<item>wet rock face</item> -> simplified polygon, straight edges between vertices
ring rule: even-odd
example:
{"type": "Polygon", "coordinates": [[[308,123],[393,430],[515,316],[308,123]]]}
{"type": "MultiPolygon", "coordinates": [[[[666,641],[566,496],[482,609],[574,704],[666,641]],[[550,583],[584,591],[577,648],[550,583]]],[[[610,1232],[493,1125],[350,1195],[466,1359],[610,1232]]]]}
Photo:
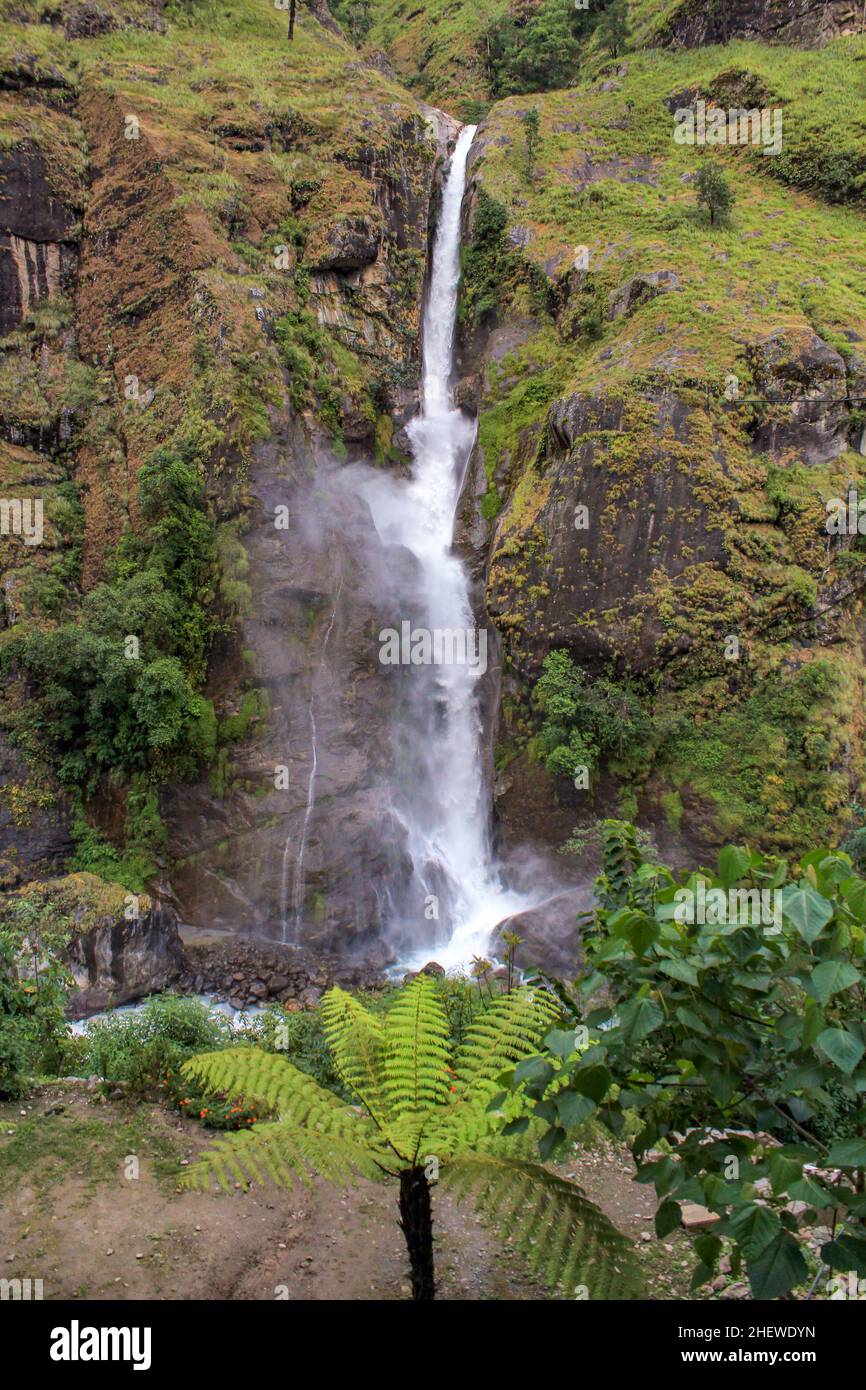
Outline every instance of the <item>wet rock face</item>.
{"type": "Polygon", "coordinates": [[[73,938],[68,949],[68,960],[78,989],[68,997],[67,1016],[76,1019],[165,990],[176,980],[183,958],[176,917],[171,908],[163,904],[154,904],[147,913],[133,921],[111,920],[73,938]]]}
{"type": "MultiPolygon", "coordinates": [[[[307,479],[289,479],[281,469],[279,447],[266,445],[249,482],[254,505],[246,538],[253,600],[240,637],[247,663],[267,697],[267,712],[231,754],[231,768],[221,796],[208,783],[168,789],[163,800],[174,856],[170,885],[183,922],[251,932],[332,950],[373,938],[381,923],[389,896],[410,875],[403,834],[390,809],[391,717],[397,689],[378,660],[378,631],[390,622],[387,569],[369,512],[340,470],[322,467],[307,479]],[[287,532],[274,527],[276,508],[288,500],[292,520],[287,532]]],[[[299,469],[306,445],[298,434],[288,444],[299,469]]]]}
{"type": "MultiPolygon", "coordinates": [[[[230,753],[223,785],[209,781],[164,790],[161,807],[171,836],[170,899],[184,923],[256,934],[325,951],[369,948],[411,875],[404,831],[391,812],[392,727],[399,685],[392,669],[380,666],[378,632],[395,621],[389,558],[374,528],[368,505],[357,496],[352,469],[341,467],[312,421],[287,414],[274,417],[274,438],[255,449],[243,535],[250,598],[236,646],[214,657],[210,683],[222,709],[236,708],[233,687],[243,684],[263,692],[265,709],[230,753]],[[289,529],[275,527],[277,508],[288,505],[289,529]]],[[[418,308],[428,232],[427,211],[434,172],[432,135],[422,119],[401,124],[402,157],[384,162],[382,151],[362,148],[353,158],[354,172],[371,180],[374,214],[334,224],[310,282],[310,305],[321,325],[380,365],[395,424],[409,419],[417,406],[418,308]],[[419,282],[400,290],[399,276],[408,265],[419,282]]],[[[343,437],[352,461],[368,467],[373,462],[371,422],[347,405],[343,410],[343,437]]],[[[437,124],[437,141],[447,147],[449,122],[437,124]]]]}
{"type": "Polygon", "coordinates": [[[690,439],[691,411],[671,392],[647,401],[650,442],[643,435],[640,458],[631,467],[612,463],[604,440],[612,434],[629,434],[630,427],[622,401],[601,396],[574,395],[555,401],[550,410],[533,507],[513,516],[508,506],[499,518],[487,593],[491,616],[502,628],[513,627],[516,614],[522,619],[510,645],[514,664],[522,675],[536,675],[549,649],[566,645],[582,666],[599,673],[611,659],[619,667],[642,673],[654,666],[664,629],[648,600],[655,574],[662,571],[674,585],[689,567],[704,562],[726,565],[721,533],[708,527],[706,509],[676,447],[690,439]],[[531,535],[544,535],[545,548],[530,546],[531,535]]]}
{"type": "Polygon", "coordinates": [[[0,154],[0,311],[0,336],[11,333],[39,300],[69,292],[74,278],[76,259],[71,239],[74,225],[74,210],[58,197],[46,174],[45,162],[41,152],[25,143],[19,149],[0,154]]]}
{"type": "Polygon", "coordinates": [[[708,6],[704,0],[685,0],[666,19],[662,41],[666,46],[692,48],[742,39],[776,42],[805,47],[821,46],[843,33],[859,32],[860,6],[852,0],[780,0],[726,0],[721,6],[708,6]]]}

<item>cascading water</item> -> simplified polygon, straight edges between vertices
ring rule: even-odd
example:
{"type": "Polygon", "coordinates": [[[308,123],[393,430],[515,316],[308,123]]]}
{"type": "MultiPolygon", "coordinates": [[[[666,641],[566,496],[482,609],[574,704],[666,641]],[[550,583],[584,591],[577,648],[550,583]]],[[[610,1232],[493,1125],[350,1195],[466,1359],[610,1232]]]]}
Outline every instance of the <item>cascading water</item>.
{"type": "MultiPolygon", "coordinates": [[[[449,660],[401,667],[402,691],[395,740],[394,812],[405,827],[412,864],[412,884],[406,901],[395,904],[394,936],[405,964],[417,966],[434,956],[446,969],[462,966],[488,949],[493,930],[503,919],[531,905],[522,896],[503,888],[492,852],[488,793],[484,782],[479,687],[484,661],[449,660]]],[[[423,326],[422,411],[409,427],[414,463],[411,481],[402,484],[383,478],[364,488],[380,536],[400,557],[394,568],[402,577],[401,626],[408,620],[413,632],[464,634],[468,653],[482,657],[486,635],[476,633],[466,572],[452,547],[456,508],[475,434],[475,425],[453,404],[453,347],[460,268],[460,222],[468,153],[476,128],[469,126],[459,136],[443,191],[423,326]],[[414,558],[407,566],[405,551],[414,558]]]]}

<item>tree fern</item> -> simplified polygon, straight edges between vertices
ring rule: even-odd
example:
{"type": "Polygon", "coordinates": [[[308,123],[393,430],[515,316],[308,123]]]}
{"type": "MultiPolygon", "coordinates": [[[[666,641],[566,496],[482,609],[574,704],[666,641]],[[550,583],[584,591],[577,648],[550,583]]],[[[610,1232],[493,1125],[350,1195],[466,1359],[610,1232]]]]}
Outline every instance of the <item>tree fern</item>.
{"type": "Polygon", "coordinates": [[[630,1244],[607,1217],[576,1184],[525,1158],[485,1152],[458,1153],[442,1172],[443,1186],[456,1196],[473,1196],[481,1218],[522,1253],[532,1272],[551,1287],[571,1296],[580,1285],[592,1299],[625,1299],[640,1295],[640,1279],[630,1244]]]}
{"type": "Polygon", "coordinates": [[[499,997],[469,1026],[452,1064],[447,1019],[432,979],[421,975],[402,990],[384,1020],[339,988],[327,992],[322,1007],[326,1036],[340,1080],[359,1102],[357,1107],[343,1101],[282,1058],[248,1047],[194,1057],[184,1069],[206,1089],[262,1102],[279,1118],[250,1131],[227,1135],[182,1176],[184,1185],[204,1187],[214,1180],[225,1188],[233,1181],[271,1182],[286,1188],[318,1176],[347,1185],[360,1176],[381,1181],[400,1179],[399,1210],[410,1258],[414,1297],[431,1298],[434,1292],[429,1162],[433,1161],[446,1186],[474,1198],[484,1219],[515,1242],[536,1274],[569,1293],[582,1283],[594,1296],[628,1297],[637,1282],[629,1244],[578,1187],[532,1160],[534,1122],[519,1094],[505,1101],[511,1119],[523,1109],[522,1133],[503,1133],[503,1114],[487,1109],[501,1072],[534,1053],[560,1012],[555,997],[544,990],[523,988],[499,997]]]}

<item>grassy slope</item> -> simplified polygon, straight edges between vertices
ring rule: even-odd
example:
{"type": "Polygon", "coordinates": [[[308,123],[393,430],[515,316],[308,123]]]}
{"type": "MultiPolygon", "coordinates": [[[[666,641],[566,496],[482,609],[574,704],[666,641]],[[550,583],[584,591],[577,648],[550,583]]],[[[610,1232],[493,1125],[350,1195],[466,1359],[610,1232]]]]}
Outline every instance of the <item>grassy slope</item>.
{"type": "MultiPolygon", "coordinates": [[[[744,347],[777,327],[794,339],[812,330],[844,354],[852,352],[851,335],[866,339],[866,285],[863,278],[864,223],[860,211],[828,205],[769,176],[772,161],[740,150],[721,153],[737,198],[730,228],[710,229],[696,207],[692,176],[702,152],[674,144],[666,98],[683,88],[707,87],[719,73],[739,68],[755,74],[783,102],[788,176],[810,181],[809,163],[844,151],[853,163],[866,153],[866,116],[851,77],[865,72],[866,42],[843,40],[816,54],[744,44],[686,53],[629,53],[615,91],[601,92],[599,75],[568,91],[511,99],[495,105],[482,131],[485,149],[477,170],[481,187],[506,207],[529,260],[553,281],[569,270],[578,244],[591,249],[587,294],[604,309],[612,292],[636,273],[670,269],[680,278],[681,292],[658,297],[619,322],[604,322],[600,337],[565,338],[549,320],[490,374],[490,389],[482,407],[479,438],[490,478],[512,459],[509,506],[501,518],[491,583],[498,583],[497,556],[511,559],[527,542],[547,485],[531,461],[548,400],[573,392],[612,391],[639,405],[641,381],[665,379],[693,405],[721,392],[726,373],[733,371],[749,386],[744,347]],[[540,111],[541,137],[534,176],[527,178],[522,115],[531,104],[540,111]]],[[[862,662],[855,634],[832,650],[837,688],[812,714],[829,747],[818,779],[786,736],[787,712],[761,681],[790,659],[791,647],[760,636],[763,616],[801,591],[807,598],[826,565],[823,501],[866,472],[863,458],[850,452],[831,464],[805,469],[792,457],[770,478],[765,461],[752,456],[746,433],[728,431],[725,472],[698,439],[682,459],[734,557],[728,577],[696,573],[686,603],[662,585],[652,599],[670,627],[698,638],[683,690],[659,694],[654,704],[658,744],[648,763],[669,790],[691,785],[714,806],[722,834],[751,833],[805,841],[843,826],[851,782],[830,770],[845,761],[848,741],[860,748],[862,662]],[[755,686],[740,706],[718,719],[719,700],[730,703],[725,684],[701,667],[701,645],[725,630],[753,630],[755,686]],[[785,496],[785,526],[779,525],[779,491],[785,496]]],[[[647,446],[638,427],[610,443],[610,467],[639,470],[647,446]]],[[[510,312],[537,316],[537,300],[524,287],[517,290],[510,312]]],[[[517,590],[512,619],[545,597],[517,590]]],[[[851,773],[854,785],[863,772],[859,751],[851,773]]],[[[827,654],[807,646],[797,661],[827,654]]]]}
{"type": "Polygon", "coordinates": [[[416,0],[377,0],[373,7],[373,23],[367,39],[370,44],[386,51],[399,77],[428,100],[460,118],[471,116],[474,105],[489,99],[483,63],[484,35],[491,24],[508,14],[510,0],[473,0],[468,4],[456,4],[451,0],[430,0],[422,5],[416,0]]]}

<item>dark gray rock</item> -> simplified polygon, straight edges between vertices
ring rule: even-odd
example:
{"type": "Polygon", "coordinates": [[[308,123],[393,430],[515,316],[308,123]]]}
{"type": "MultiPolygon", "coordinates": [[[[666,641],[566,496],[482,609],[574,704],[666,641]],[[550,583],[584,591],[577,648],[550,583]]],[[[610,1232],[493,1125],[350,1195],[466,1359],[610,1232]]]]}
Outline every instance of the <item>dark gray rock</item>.
{"type": "Polygon", "coordinates": [[[381,239],[381,228],[370,219],[357,215],[337,222],[328,231],[326,239],[327,250],[319,255],[314,268],[321,271],[351,271],[374,262],[378,256],[381,239]]]}
{"type": "Polygon", "coordinates": [[[112,914],[103,922],[73,937],[68,948],[67,955],[77,988],[68,998],[67,1016],[76,1019],[166,990],[178,977],[183,961],[183,953],[175,915],[170,907],[156,903],[136,920],[130,921],[112,914]]]}

